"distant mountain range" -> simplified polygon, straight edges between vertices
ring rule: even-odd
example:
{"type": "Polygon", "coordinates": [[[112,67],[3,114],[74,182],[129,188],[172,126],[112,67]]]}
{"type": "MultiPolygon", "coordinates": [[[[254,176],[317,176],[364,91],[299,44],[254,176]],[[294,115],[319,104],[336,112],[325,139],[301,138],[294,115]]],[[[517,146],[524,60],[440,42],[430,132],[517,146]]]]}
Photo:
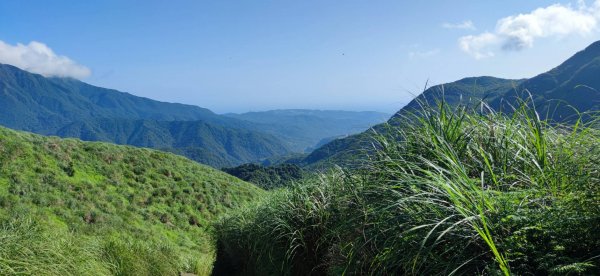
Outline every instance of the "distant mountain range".
{"type": "Polygon", "coordinates": [[[291,109],[287,110],[276,110],[261,112],[251,112],[240,114],[225,114],[226,116],[262,125],[261,130],[280,138],[288,143],[285,144],[296,152],[310,152],[316,147],[320,146],[323,140],[328,140],[345,135],[359,133],[376,124],[385,122],[391,115],[386,113],[365,111],[363,112],[318,110],[291,109]]]}
{"type": "Polygon", "coordinates": [[[442,97],[451,105],[463,104],[475,107],[483,101],[496,111],[509,113],[524,100],[528,100],[535,107],[541,118],[557,122],[571,122],[582,114],[584,120],[587,113],[600,111],[600,41],[592,44],[555,68],[530,79],[511,80],[484,76],[467,78],[455,82],[434,86],[425,91],[400,110],[385,123],[377,125],[362,133],[334,140],[322,146],[299,161],[297,157],[292,161],[311,168],[328,167],[333,164],[345,166],[356,166],[366,158],[357,158],[357,155],[366,155],[372,147],[372,138],[375,133],[387,133],[394,130],[397,125],[403,120],[402,113],[417,110],[422,102],[433,105],[442,97]]]}
{"type": "Polygon", "coordinates": [[[0,64],[0,125],[19,130],[34,132],[39,134],[78,138],[90,141],[102,141],[160,149],[184,155],[196,161],[216,167],[227,167],[303,151],[317,144],[320,140],[333,136],[346,135],[360,132],[375,124],[383,122],[388,116],[381,113],[363,112],[284,110],[238,114],[218,115],[207,109],[190,105],[161,102],[110,89],[102,88],[69,78],[49,78],[27,72],[11,65],[0,64]]]}
{"type": "Polygon", "coordinates": [[[450,104],[476,105],[483,101],[496,111],[509,112],[524,99],[532,100],[540,116],[555,121],[570,122],[580,113],[600,110],[600,42],[596,42],[552,70],[529,79],[512,80],[489,77],[473,77],[429,88],[386,121],[388,114],[373,112],[324,111],[316,110],[280,110],[218,115],[207,109],[189,105],[161,102],[110,89],[101,88],[68,78],[48,78],[19,69],[13,66],[0,64],[0,125],[19,130],[31,131],[40,134],[79,138],[83,140],[102,141],[159,149],[180,154],[202,163],[217,167],[226,167],[264,160],[268,163],[283,162],[282,156],[291,156],[293,162],[309,167],[326,166],[330,164],[348,164],[364,158],[356,158],[356,154],[363,154],[369,150],[373,133],[384,133],[393,130],[402,120],[402,113],[420,108],[419,104],[424,102],[432,104],[442,97],[450,104]],[[303,158],[292,153],[308,152],[303,158]]]}

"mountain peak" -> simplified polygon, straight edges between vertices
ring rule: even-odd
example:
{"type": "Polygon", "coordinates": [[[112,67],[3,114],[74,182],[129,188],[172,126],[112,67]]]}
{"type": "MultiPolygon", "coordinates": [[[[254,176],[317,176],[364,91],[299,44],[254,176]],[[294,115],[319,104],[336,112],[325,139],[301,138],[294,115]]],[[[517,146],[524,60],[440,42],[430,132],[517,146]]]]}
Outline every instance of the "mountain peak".
{"type": "Polygon", "coordinates": [[[599,52],[600,50],[600,40],[595,42],[594,42],[587,47],[583,50],[584,52],[587,51],[594,51],[599,52]]]}
{"type": "Polygon", "coordinates": [[[562,74],[569,73],[569,74],[591,62],[600,57],[600,41],[596,41],[584,49],[578,52],[561,64],[547,73],[556,76],[562,74]]]}

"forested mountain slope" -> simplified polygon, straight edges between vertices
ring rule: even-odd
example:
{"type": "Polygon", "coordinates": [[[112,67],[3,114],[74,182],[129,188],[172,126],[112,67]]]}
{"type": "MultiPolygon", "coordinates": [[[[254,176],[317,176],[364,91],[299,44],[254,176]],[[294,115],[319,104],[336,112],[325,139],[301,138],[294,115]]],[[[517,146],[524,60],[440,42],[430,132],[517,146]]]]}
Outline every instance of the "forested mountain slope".
{"type": "Polygon", "coordinates": [[[93,86],[73,79],[59,78],[48,78],[21,70],[13,66],[0,64],[0,125],[47,135],[58,135],[64,137],[73,137],[93,141],[104,141],[160,149],[182,154],[200,162],[217,167],[235,165],[289,153],[289,148],[277,138],[260,130],[260,126],[249,122],[215,114],[211,110],[189,105],[161,102],[110,89],[93,86]]]}
{"type": "Polygon", "coordinates": [[[509,80],[490,77],[481,77],[467,78],[451,83],[435,86],[428,89],[400,110],[385,123],[376,126],[360,134],[332,141],[315,150],[302,161],[304,165],[310,167],[327,167],[333,164],[342,165],[355,165],[356,161],[360,161],[359,155],[364,155],[372,149],[372,138],[375,133],[387,133],[403,120],[403,115],[409,112],[418,111],[420,104],[433,105],[441,99],[445,99],[445,104],[454,105],[460,104],[475,108],[483,101],[493,110],[509,114],[517,107],[525,102],[536,109],[542,119],[550,119],[556,122],[574,122],[582,113],[584,119],[588,117],[587,113],[596,113],[600,108],[600,41],[592,44],[555,68],[530,79],[514,80],[509,80]]]}

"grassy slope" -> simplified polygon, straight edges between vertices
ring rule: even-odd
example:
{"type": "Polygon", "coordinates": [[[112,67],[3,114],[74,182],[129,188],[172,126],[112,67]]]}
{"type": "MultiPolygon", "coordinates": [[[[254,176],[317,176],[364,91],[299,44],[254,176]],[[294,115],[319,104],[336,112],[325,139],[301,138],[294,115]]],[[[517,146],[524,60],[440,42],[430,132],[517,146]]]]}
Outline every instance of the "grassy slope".
{"type": "Polygon", "coordinates": [[[216,270],[222,273],[244,275],[325,275],[482,275],[597,275],[600,271],[600,233],[597,228],[600,223],[600,189],[597,184],[600,178],[600,133],[596,127],[551,125],[538,119],[531,109],[521,109],[511,117],[494,114],[480,115],[446,105],[436,109],[427,108],[417,115],[406,116],[402,128],[377,138],[379,150],[366,171],[350,173],[335,172],[294,187],[274,193],[268,199],[229,215],[217,223],[219,249],[216,270]]]}
{"type": "Polygon", "coordinates": [[[21,272],[28,274],[55,274],[71,270],[70,274],[119,274],[123,275],[174,274],[178,271],[200,271],[209,267],[211,262],[212,244],[206,233],[207,223],[217,215],[263,194],[262,190],[226,174],[172,154],[151,150],[93,142],[47,137],[0,128],[0,225],[0,275],[21,272]],[[34,252],[29,252],[21,244],[29,244],[34,252]]]}

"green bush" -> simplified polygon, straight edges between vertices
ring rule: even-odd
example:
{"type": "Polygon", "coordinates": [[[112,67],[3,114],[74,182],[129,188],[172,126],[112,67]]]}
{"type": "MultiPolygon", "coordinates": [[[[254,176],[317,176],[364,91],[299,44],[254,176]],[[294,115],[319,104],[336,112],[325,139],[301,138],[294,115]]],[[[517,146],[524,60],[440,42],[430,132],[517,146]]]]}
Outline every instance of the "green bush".
{"type": "Polygon", "coordinates": [[[176,155],[145,149],[41,136],[0,128],[0,228],[0,275],[176,275],[180,272],[192,272],[202,275],[209,275],[214,257],[214,241],[207,233],[212,220],[223,212],[259,197],[264,193],[261,189],[221,172],[176,155]]]}
{"type": "Polygon", "coordinates": [[[389,274],[398,275],[501,274],[600,274],[600,203],[600,188],[597,184],[600,176],[600,132],[590,124],[559,125],[540,120],[534,109],[525,104],[509,116],[492,112],[484,107],[475,111],[462,107],[450,107],[441,102],[436,108],[425,107],[416,114],[407,114],[403,124],[390,135],[378,137],[373,143],[377,153],[363,171],[353,173],[337,171],[273,194],[269,198],[223,218],[216,223],[218,250],[215,270],[240,275],[284,274],[288,275],[389,274]]]}
{"type": "Polygon", "coordinates": [[[224,168],[221,170],[240,179],[253,183],[266,190],[284,187],[300,181],[306,173],[298,166],[294,164],[282,164],[270,166],[264,166],[250,163],[230,168],[224,168]]]}
{"type": "Polygon", "coordinates": [[[100,248],[94,239],[73,236],[66,230],[56,226],[42,225],[29,217],[12,219],[0,225],[0,275],[111,275],[110,265],[100,258],[100,248]]]}

